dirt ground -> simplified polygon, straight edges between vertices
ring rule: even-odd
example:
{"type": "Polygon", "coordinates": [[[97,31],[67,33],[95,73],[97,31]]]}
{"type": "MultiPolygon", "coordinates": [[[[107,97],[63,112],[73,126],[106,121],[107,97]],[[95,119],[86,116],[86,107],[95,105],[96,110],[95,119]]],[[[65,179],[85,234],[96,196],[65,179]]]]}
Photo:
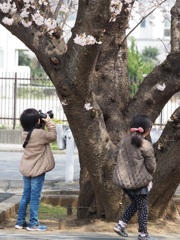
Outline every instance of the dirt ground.
{"type": "MultiPolygon", "coordinates": [[[[115,222],[108,222],[101,220],[92,219],[88,219],[81,221],[78,220],[74,217],[69,216],[65,219],[59,220],[44,220],[39,223],[49,226],[48,227],[48,232],[113,232],[113,227],[115,224],[115,222]]],[[[160,219],[161,220],[159,220],[155,222],[149,222],[148,225],[148,229],[149,233],[153,234],[158,233],[156,234],[175,233],[180,234],[180,220],[173,221],[160,219]]],[[[4,230],[10,232],[14,232],[14,227],[16,222],[16,218],[12,218],[0,224],[1,231],[4,230]]],[[[128,224],[127,229],[128,233],[137,233],[138,228],[137,224],[128,224]]],[[[23,231],[25,230],[20,230],[23,231]]]]}

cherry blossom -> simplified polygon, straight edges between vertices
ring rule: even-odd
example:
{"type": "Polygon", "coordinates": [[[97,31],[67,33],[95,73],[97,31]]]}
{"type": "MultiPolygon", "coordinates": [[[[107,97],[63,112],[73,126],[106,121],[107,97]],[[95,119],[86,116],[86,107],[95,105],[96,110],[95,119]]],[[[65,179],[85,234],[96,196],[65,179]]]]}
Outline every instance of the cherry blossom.
{"type": "Polygon", "coordinates": [[[3,23],[9,25],[9,26],[13,24],[12,23],[14,22],[14,19],[12,18],[4,17],[2,21],[3,23]]]}
{"type": "Polygon", "coordinates": [[[38,12],[33,15],[32,16],[33,19],[35,23],[39,26],[43,25],[44,23],[45,18],[38,12]]]}
{"type": "Polygon", "coordinates": [[[86,103],[84,106],[84,108],[88,111],[92,109],[93,109],[93,108],[90,103],[86,103]]]}
{"type": "Polygon", "coordinates": [[[63,100],[62,103],[62,105],[68,105],[67,100],[63,100]]]}
{"type": "Polygon", "coordinates": [[[0,10],[4,13],[9,13],[11,9],[12,6],[9,0],[7,3],[0,4],[0,10]]]}
{"type": "Polygon", "coordinates": [[[164,82],[162,85],[158,83],[158,84],[155,85],[155,88],[160,91],[165,91],[163,90],[167,87],[166,86],[164,82]]]}
{"type": "Polygon", "coordinates": [[[21,17],[24,18],[28,17],[29,15],[29,11],[26,10],[28,9],[24,8],[22,12],[20,14],[21,17]]]}
{"type": "Polygon", "coordinates": [[[116,21],[116,17],[119,13],[120,14],[122,8],[122,4],[120,0],[112,0],[111,3],[110,8],[111,16],[110,20],[111,22],[115,22],[116,21]]]}
{"type": "Polygon", "coordinates": [[[22,18],[21,23],[22,23],[24,27],[29,27],[33,24],[32,23],[31,21],[26,21],[23,19],[22,18]]]}
{"type": "Polygon", "coordinates": [[[74,42],[77,44],[82,46],[89,45],[97,44],[101,44],[102,42],[99,41],[99,42],[91,35],[87,35],[84,33],[80,35],[77,35],[77,33],[75,39],[74,37],[74,42]]]}

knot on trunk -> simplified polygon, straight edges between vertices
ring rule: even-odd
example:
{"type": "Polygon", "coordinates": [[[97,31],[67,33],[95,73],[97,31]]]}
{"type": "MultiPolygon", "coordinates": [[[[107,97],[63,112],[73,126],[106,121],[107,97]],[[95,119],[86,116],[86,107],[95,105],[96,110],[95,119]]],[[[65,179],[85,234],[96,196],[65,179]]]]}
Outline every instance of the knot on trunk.
{"type": "Polygon", "coordinates": [[[174,128],[180,128],[180,116],[179,116],[175,113],[170,117],[172,118],[170,118],[174,128]]]}
{"type": "Polygon", "coordinates": [[[52,64],[54,69],[57,70],[59,70],[60,64],[60,59],[59,61],[58,57],[54,56],[51,56],[50,59],[51,64],[52,64]]]}
{"type": "Polygon", "coordinates": [[[59,90],[62,97],[65,98],[71,95],[72,94],[68,85],[62,85],[64,86],[59,86],[60,90],[59,90]]]}

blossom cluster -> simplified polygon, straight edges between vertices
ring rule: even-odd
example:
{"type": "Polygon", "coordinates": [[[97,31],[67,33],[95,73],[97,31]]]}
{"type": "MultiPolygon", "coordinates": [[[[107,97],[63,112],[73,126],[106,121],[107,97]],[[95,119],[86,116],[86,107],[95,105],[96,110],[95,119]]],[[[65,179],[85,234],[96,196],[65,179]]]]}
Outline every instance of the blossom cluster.
{"type": "MultiPolygon", "coordinates": [[[[120,13],[122,9],[122,0],[111,0],[110,9],[111,16],[110,21],[111,22],[115,22],[116,20],[117,15],[120,14],[120,13]]],[[[127,4],[131,4],[132,2],[132,0],[126,0],[125,3],[127,4]]]]}
{"type": "Polygon", "coordinates": [[[110,21],[113,22],[117,21],[116,20],[116,16],[119,14],[120,14],[122,7],[122,5],[121,0],[112,0],[111,3],[110,7],[111,17],[110,21]]]}
{"type": "Polygon", "coordinates": [[[92,109],[93,109],[93,108],[90,103],[86,103],[84,106],[84,108],[88,111],[92,109]]]}
{"type": "MultiPolygon", "coordinates": [[[[55,19],[46,18],[42,15],[40,13],[38,10],[33,14],[30,12],[32,12],[31,9],[36,9],[35,2],[35,0],[23,0],[24,2],[24,8],[20,11],[21,22],[24,27],[29,27],[31,26],[33,22],[38,26],[40,26],[45,25],[48,33],[51,34],[55,31],[54,30],[58,25],[58,24],[55,19]]],[[[14,14],[18,11],[17,10],[15,3],[11,3],[11,0],[6,0],[8,1],[1,4],[0,5],[0,11],[2,11],[4,13],[8,13],[9,15],[8,17],[4,17],[2,21],[3,23],[8,25],[12,25],[14,21],[13,14],[14,14]]],[[[47,6],[48,2],[45,0],[38,0],[38,2],[40,6],[42,5],[47,6]]]]}
{"type": "Polygon", "coordinates": [[[77,44],[82,46],[89,45],[97,44],[101,44],[102,42],[99,41],[99,42],[91,35],[87,35],[84,33],[80,35],[77,35],[77,33],[75,39],[74,37],[74,42],[77,44]]]}

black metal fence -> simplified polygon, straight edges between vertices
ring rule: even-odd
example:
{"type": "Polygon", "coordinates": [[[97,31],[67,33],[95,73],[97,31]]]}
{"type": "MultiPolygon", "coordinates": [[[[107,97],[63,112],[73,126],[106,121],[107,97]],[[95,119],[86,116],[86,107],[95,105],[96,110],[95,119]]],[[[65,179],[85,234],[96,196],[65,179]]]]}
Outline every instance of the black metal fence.
{"type": "MultiPolygon", "coordinates": [[[[54,87],[50,80],[46,77],[39,77],[35,78],[25,77],[17,73],[6,74],[0,73],[0,129],[7,128],[14,129],[20,127],[19,121],[19,117],[23,110],[27,108],[34,108],[40,110],[45,113],[49,110],[52,110],[54,114],[54,118],[58,120],[66,121],[66,117],[63,111],[62,106],[58,98],[54,87]]],[[[180,93],[176,93],[172,98],[166,105],[160,115],[156,120],[155,124],[160,126],[166,124],[171,115],[174,111],[179,105],[180,101],[180,93]]],[[[133,96],[137,90],[140,83],[139,81],[134,79],[135,80],[131,80],[131,96],[133,96]]]]}
{"type": "Polygon", "coordinates": [[[19,121],[19,117],[23,110],[27,108],[34,108],[38,110],[42,110],[43,114],[49,110],[52,110],[54,114],[54,118],[58,120],[67,121],[63,111],[62,106],[56,94],[55,88],[51,82],[48,78],[41,78],[39,77],[34,79],[25,77],[21,77],[16,73],[12,74],[0,74],[0,128],[9,128],[14,129],[20,127],[19,121]]]}

